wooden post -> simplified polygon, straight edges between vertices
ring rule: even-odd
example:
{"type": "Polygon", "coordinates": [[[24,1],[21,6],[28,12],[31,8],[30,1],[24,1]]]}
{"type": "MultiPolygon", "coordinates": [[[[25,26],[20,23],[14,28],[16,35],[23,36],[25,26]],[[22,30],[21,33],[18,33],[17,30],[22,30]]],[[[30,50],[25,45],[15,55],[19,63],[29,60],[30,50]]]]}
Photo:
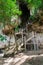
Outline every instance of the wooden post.
{"type": "Polygon", "coordinates": [[[16,41],[17,41],[16,38],[16,31],[15,33],[14,36],[15,34],[15,39],[16,51],[14,52],[18,53],[18,45],[16,41]]]}
{"type": "Polygon", "coordinates": [[[25,39],[25,53],[26,51],[26,37],[25,39]]]}
{"type": "Polygon", "coordinates": [[[37,50],[39,50],[38,45],[38,39],[36,37],[37,45],[37,50]]]}
{"type": "Polygon", "coordinates": [[[23,28],[22,30],[22,44],[23,42],[23,28]]]}
{"type": "Polygon", "coordinates": [[[35,40],[36,42],[35,35],[35,31],[34,34],[34,41],[33,39],[34,47],[34,52],[36,49],[36,45],[35,40]]]}

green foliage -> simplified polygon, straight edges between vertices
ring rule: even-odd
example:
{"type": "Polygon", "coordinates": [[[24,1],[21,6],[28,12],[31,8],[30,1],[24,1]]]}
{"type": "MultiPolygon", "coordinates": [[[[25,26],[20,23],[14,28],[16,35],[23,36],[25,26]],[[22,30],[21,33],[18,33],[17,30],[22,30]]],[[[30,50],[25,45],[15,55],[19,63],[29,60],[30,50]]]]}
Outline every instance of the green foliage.
{"type": "Polygon", "coordinates": [[[35,17],[34,16],[30,16],[29,20],[30,19],[32,21],[36,20],[35,19],[35,17]]]}
{"type": "MultiPolygon", "coordinates": [[[[17,5],[17,0],[0,0],[0,22],[5,22],[5,21],[8,21],[9,22],[11,21],[11,18],[13,15],[18,15],[18,16],[21,15],[22,12],[19,10],[19,6],[17,5]]],[[[31,11],[33,11],[34,14],[36,14],[37,9],[42,8],[43,9],[43,0],[23,0],[24,2],[27,2],[28,5],[27,6],[30,8],[31,11]],[[34,9],[33,8],[34,8],[34,9]],[[35,13],[34,12],[35,12],[35,13]]],[[[19,1],[22,1],[22,0],[19,0],[19,1]]]]}
{"type": "Polygon", "coordinates": [[[31,5],[29,6],[32,7],[34,6],[36,8],[41,7],[39,6],[43,3],[42,2],[41,0],[26,0],[27,3],[31,5]]]}
{"type": "MultiPolygon", "coordinates": [[[[24,0],[28,3],[28,8],[29,6],[30,10],[34,12],[33,15],[36,14],[37,10],[39,9],[42,4],[42,0],[24,0]],[[34,8],[34,9],[33,10],[33,8],[34,8]]],[[[43,7],[43,6],[42,5],[42,7],[43,7]]]]}
{"type": "Polygon", "coordinates": [[[38,8],[41,9],[43,10],[43,0],[41,0],[42,2],[40,7],[38,8]]]}
{"type": "Polygon", "coordinates": [[[7,40],[5,36],[1,35],[0,36],[0,41],[2,41],[7,40]]]}
{"type": "Polygon", "coordinates": [[[19,8],[16,2],[16,0],[0,0],[0,22],[5,22],[6,21],[10,22],[12,14],[13,15],[20,15],[21,13],[21,11],[19,11],[19,8]]]}

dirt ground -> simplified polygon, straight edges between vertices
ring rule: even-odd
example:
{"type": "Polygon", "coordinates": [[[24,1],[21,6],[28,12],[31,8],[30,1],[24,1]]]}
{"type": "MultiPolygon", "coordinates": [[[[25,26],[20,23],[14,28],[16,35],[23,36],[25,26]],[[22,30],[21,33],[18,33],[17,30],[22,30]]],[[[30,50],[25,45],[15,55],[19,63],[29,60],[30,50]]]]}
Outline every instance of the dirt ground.
{"type": "Polygon", "coordinates": [[[29,58],[22,64],[20,65],[43,65],[43,57],[39,57],[35,58],[32,58],[30,61],[29,58]]]}
{"type": "Polygon", "coordinates": [[[37,55],[27,55],[24,53],[20,53],[18,54],[13,57],[1,58],[0,59],[0,65],[43,65],[43,54],[37,55]]]}

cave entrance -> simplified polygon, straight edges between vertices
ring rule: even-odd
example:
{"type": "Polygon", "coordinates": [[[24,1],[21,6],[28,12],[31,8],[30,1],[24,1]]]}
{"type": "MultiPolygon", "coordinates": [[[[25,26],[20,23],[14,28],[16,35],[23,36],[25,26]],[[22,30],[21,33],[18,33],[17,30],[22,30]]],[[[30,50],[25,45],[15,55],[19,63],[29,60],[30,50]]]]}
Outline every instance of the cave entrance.
{"type": "Polygon", "coordinates": [[[26,26],[26,22],[27,24],[30,16],[30,9],[28,9],[27,4],[27,3],[21,1],[20,3],[19,1],[19,8],[22,12],[21,16],[20,16],[22,23],[21,21],[21,26],[24,27],[26,26]]]}

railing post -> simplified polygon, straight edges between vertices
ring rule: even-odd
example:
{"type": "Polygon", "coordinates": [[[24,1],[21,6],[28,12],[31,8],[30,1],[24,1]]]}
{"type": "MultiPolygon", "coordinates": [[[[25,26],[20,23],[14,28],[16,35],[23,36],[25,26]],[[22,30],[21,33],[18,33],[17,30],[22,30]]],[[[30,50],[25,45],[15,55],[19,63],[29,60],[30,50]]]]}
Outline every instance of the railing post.
{"type": "Polygon", "coordinates": [[[26,36],[25,39],[25,46],[24,44],[25,48],[25,53],[26,51],[26,36]]]}

